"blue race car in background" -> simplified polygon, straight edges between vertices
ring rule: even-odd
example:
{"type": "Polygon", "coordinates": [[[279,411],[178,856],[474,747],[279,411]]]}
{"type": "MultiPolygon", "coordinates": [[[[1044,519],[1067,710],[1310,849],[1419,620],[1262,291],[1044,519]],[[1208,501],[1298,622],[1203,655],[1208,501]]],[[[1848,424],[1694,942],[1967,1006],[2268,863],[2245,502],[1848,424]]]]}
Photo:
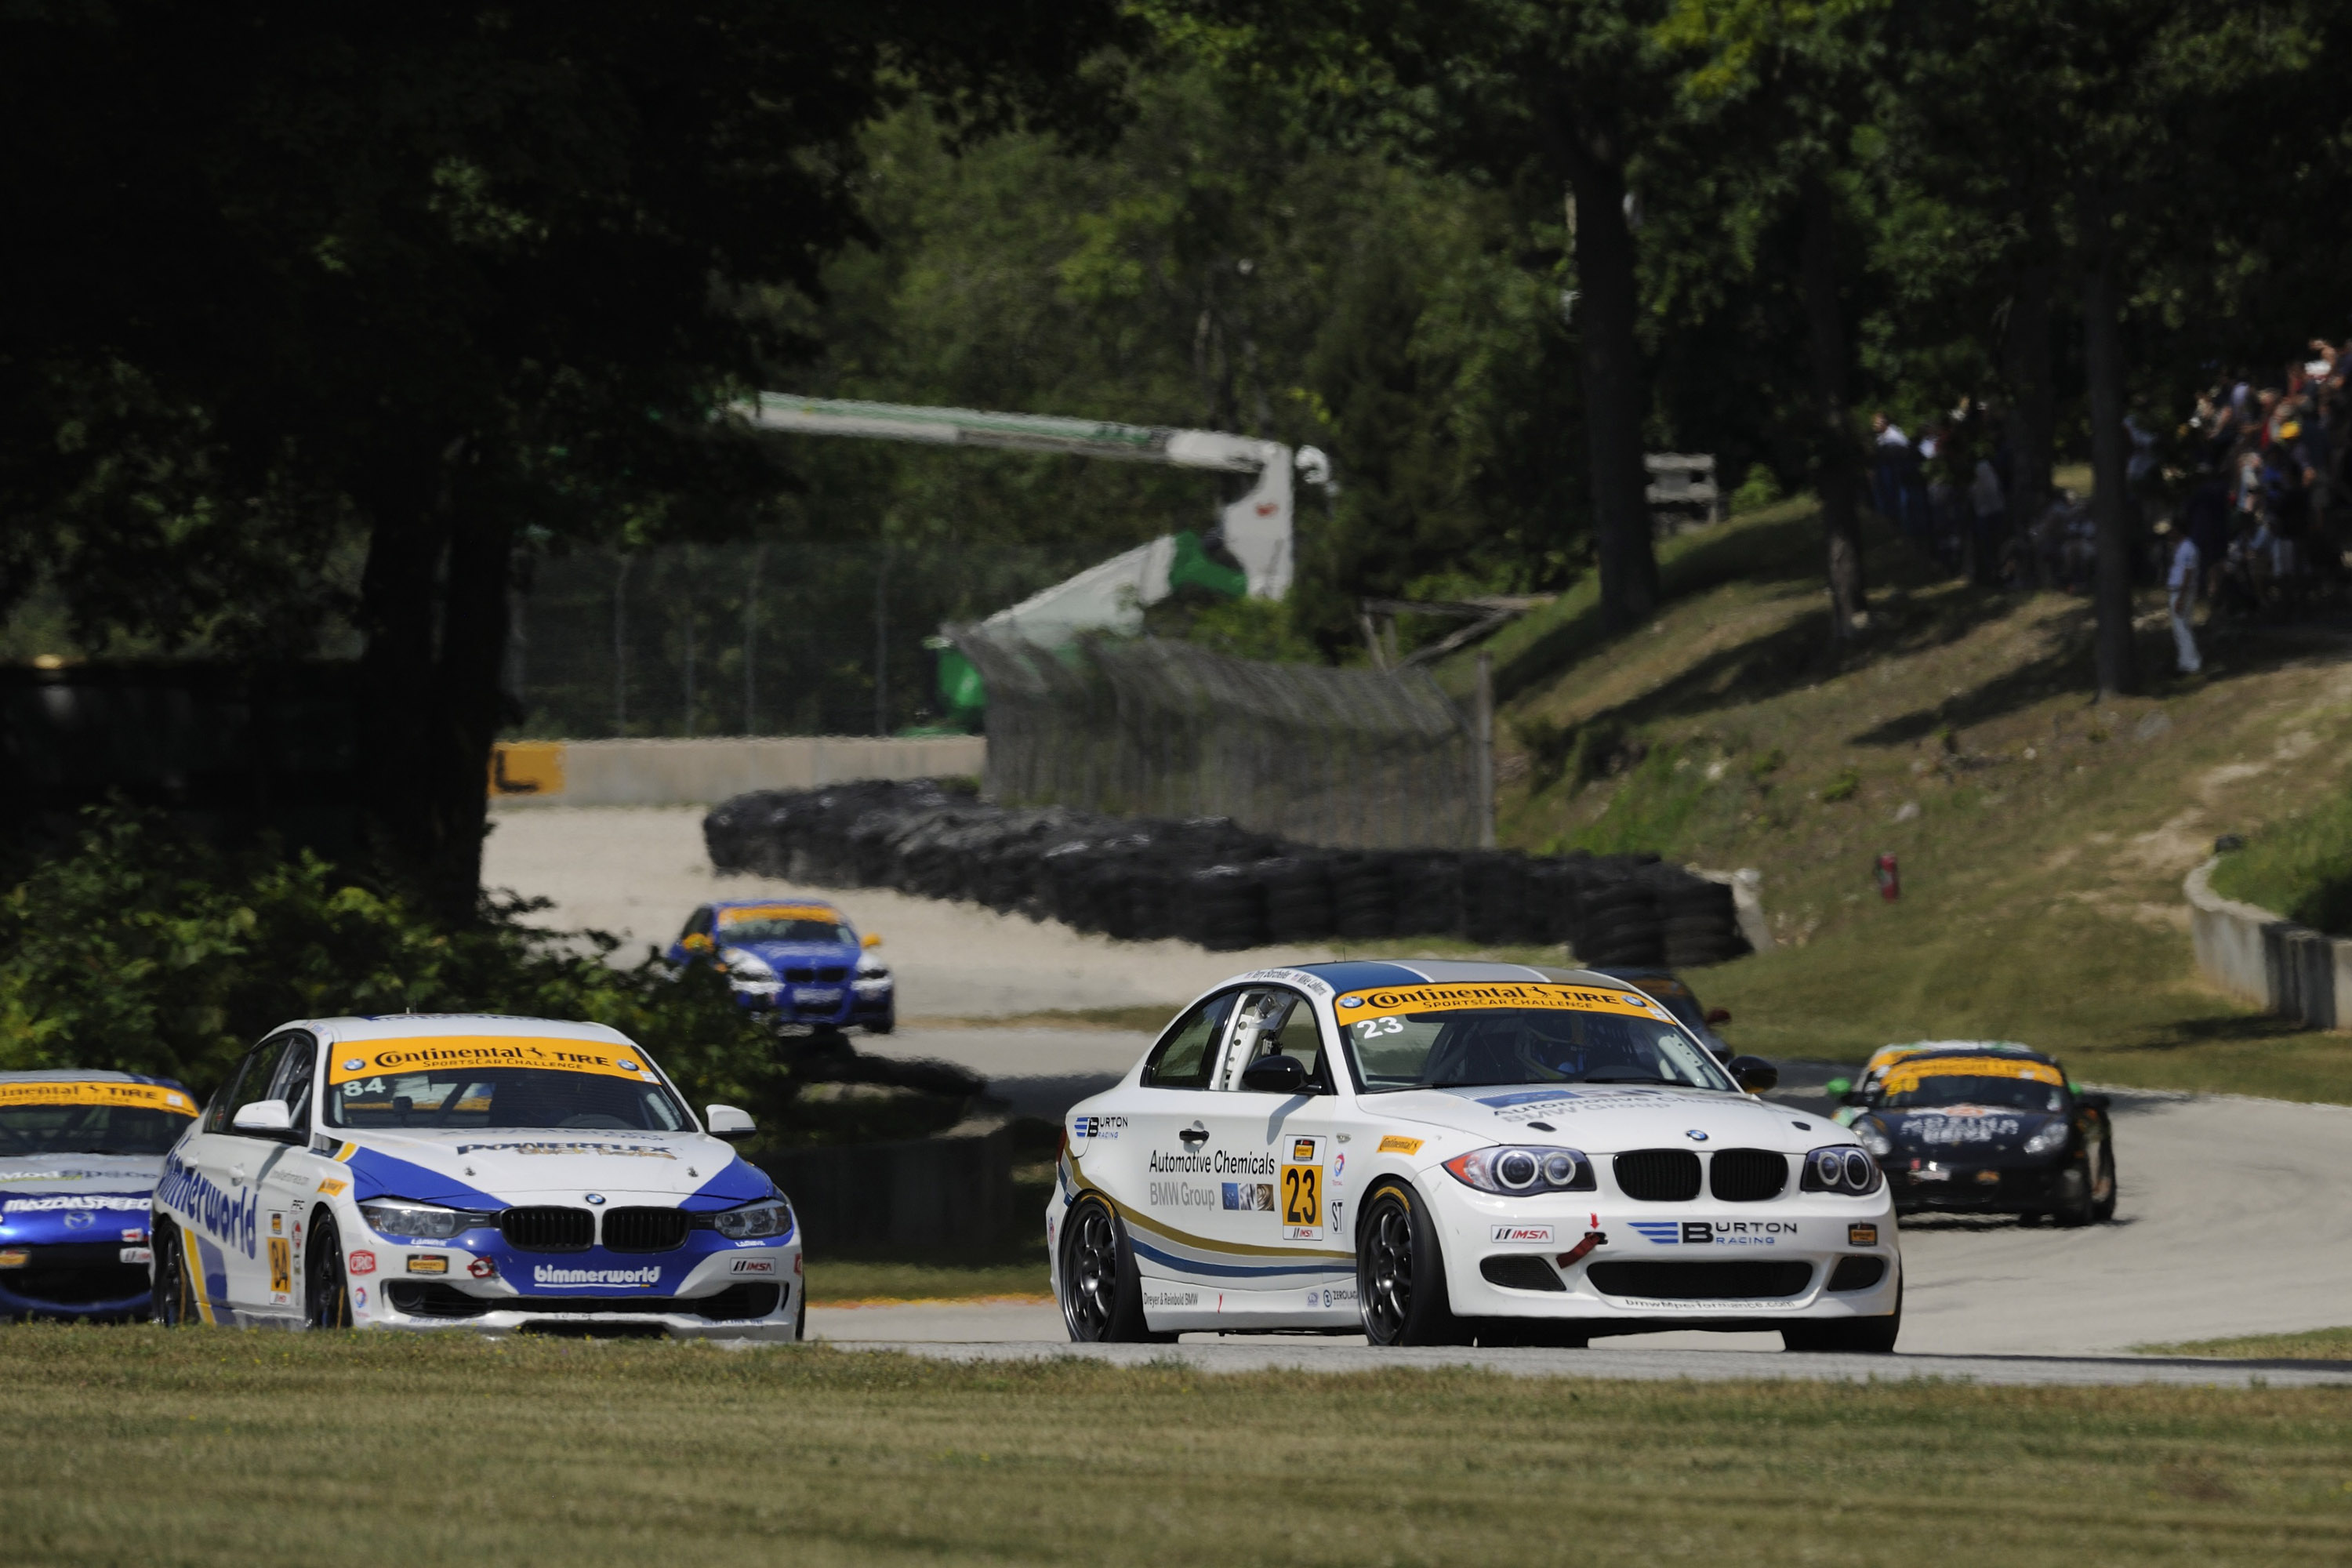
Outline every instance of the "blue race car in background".
{"type": "Polygon", "coordinates": [[[888,969],[871,950],[881,945],[879,935],[860,936],[838,909],[817,900],[786,899],[707,904],[695,910],[667,955],[673,963],[710,962],[727,976],[738,1003],[747,1008],[773,1014],[778,1023],[807,1025],[822,1032],[854,1025],[878,1036],[895,1029],[895,984],[888,969]]]}
{"type": "Polygon", "coordinates": [[[166,1154],[194,1120],[198,1108],[186,1089],[173,1081],[105,1070],[62,1069],[0,1074],[0,1313],[11,1318],[121,1319],[145,1315],[151,1302],[149,1221],[152,1196],[166,1154]]]}

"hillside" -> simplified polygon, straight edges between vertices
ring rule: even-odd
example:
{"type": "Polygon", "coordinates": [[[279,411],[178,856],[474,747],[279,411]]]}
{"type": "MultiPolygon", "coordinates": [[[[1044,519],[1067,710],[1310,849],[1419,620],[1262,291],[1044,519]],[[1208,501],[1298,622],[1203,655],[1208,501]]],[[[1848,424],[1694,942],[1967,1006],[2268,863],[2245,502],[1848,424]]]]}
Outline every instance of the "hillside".
{"type": "Polygon", "coordinates": [[[1736,1042],[1767,1053],[1850,1059],[1887,1040],[1958,1036],[2012,1037],[2064,1053],[2080,1076],[2123,1084],[2352,1100],[2352,1053],[2343,1040],[2252,1015],[2200,981],[2191,961],[2180,882],[2221,833],[2258,830],[2342,792],[2352,725],[2352,647],[2325,635],[2246,634],[2210,639],[2205,675],[2176,678],[2157,595],[2148,594],[2140,625],[2148,695],[2104,704],[2092,700],[2089,603],[2059,594],[2000,594],[1950,579],[1886,532],[1870,539],[1874,622],[1851,651],[1829,647],[1813,510],[1801,500],[1664,543],[1668,605],[1648,628],[1612,642],[1600,637],[1590,583],[1496,639],[1503,842],[1532,849],[1643,847],[1716,868],[1756,867],[1780,949],[1696,977],[1707,1002],[1734,1010],[1736,1042]],[[1874,872],[1882,851],[1899,858],[1901,900],[1882,901],[1874,872]]]}

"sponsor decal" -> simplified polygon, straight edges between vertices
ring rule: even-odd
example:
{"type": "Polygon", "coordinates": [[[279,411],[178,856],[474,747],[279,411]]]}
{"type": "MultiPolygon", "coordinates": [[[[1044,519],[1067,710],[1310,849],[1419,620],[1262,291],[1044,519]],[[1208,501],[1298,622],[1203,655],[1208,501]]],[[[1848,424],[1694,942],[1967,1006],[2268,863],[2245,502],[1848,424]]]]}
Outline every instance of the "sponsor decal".
{"type": "Polygon", "coordinates": [[[1330,1225],[1335,1231],[1339,1230],[1343,1225],[1342,1214],[1343,1200],[1334,1199],[1328,1204],[1328,1211],[1330,1225]]]}
{"type": "Polygon", "coordinates": [[[121,1230],[120,1239],[126,1243],[142,1243],[147,1239],[146,1233],[143,1227],[128,1227],[121,1230]]]}
{"type": "Polygon", "coordinates": [[[239,1189],[239,1196],[224,1191],[200,1172],[184,1164],[176,1155],[167,1156],[164,1174],[155,1189],[154,1201],[160,1206],[190,1216],[198,1226],[252,1258],[258,1256],[258,1194],[239,1189]]]}
{"type": "Polygon", "coordinates": [[[116,1106],[161,1110],[194,1118],[198,1109],[186,1092],[157,1085],[97,1080],[53,1080],[0,1084],[0,1109],[45,1105],[69,1106],[116,1106]]]}
{"type": "Polygon", "coordinates": [[[1791,1299],[1724,1300],[1654,1299],[1627,1296],[1612,1298],[1624,1305],[1658,1312],[1685,1312],[1702,1311],[1710,1315],[1734,1312],[1786,1311],[1800,1307],[1801,1300],[1791,1299]]]}
{"type": "MultiPolygon", "coordinates": [[[[1278,1186],[1282,1215],[1281,1234],[1286,1240],[1321,1240],[1322,1232],[1322,1173],[1319,1165],[1302,1163],[1285,1163],[1281,1168],[1278,1186]]],[[[1301,1139],[1300,1143],[1311,1150],[1311,1141],[1301,1139]]]]}
{"type": "Polygon", "coordinates": [[[478,1152],[509,1153],[529,1156],[583,1154],[669,1159],[678,1158],[673,1151],[660,1146],[602,1142],[515,1141],[511,1142],[457,1144],[456,1153],[463,1155],[478,1152]]]}
{"type": "Polygon", "coordinates": [[[143,1246],[120,1247],[119,1252],[120,1261],[126,1264],[149,1264],[152,1262],[152,1249],[143,1246]]]}
{"type": "Polygon", "coordinates": [[[1860,1247],[1875,1247],[1878,1243],[1877,1226],[1874,1224],[1858,1223],[1850,1225],[1848,1228],[1848,1241],[1850,1246],[1860,1247]]]}
{"type": "Polygon", "coordinates": [[[1149,1308],[1192,1308],[1200,1305],[1200,1292],[1192,1290],[1154,1290],[1148,1289],[1143,1292],[1143,1304],[1149,1308]]]}
{"type": "Polygon", "coordinates": [[[1121,1116],[1108,1116],[1088,1115],[1074,1118],[1071,1136],[1075,1140],[1101,1139],[1117,1141],[1128,1124],[1127,1119],[1121,1116]]]}
{"type": "Polygon", "coordinates": [[[58,1194],[38,1197],[9,1198],[0,1203],[0,1214],[9,1215],[62,1211],[115,1212],[125,1211],[145,1213],[151,1206],[151,1199],[143,1194],[58,1194]]]}
{"type": "Polygon", "coordinates": [[[1524,1225],[1495,1224],[1490,1228],[1490,1240],[1495,1243],[1530,1243],[1549,1246],[1553,1241],[1553,1227],[1549,1225],[1524,1225]]]}
{"type": "Polygon", "coordinates": [[[331,1196],[339,1194],[347,1189],[349,1185],[348,1181],[341,1179],[327,1179],[320,1182],[316,1190],[319,1194],[331,1196]]]}
{"type": "Polygon", "coordinates": [[[1658,1245],[1777,1246],[1783,1237],[1794,1242],[1800,1230],[1797,1222],[1764,1221],[1630,1221],[1628,1226],[1645,1239],[1658,1245]]]}
{"type": "Polygon", "coordinates": [[[0,1268],[24,1268],[30,1262],[32,1255],[28,1249],[23,1248],[0,1249],[0,1268]]]}
{"type": "Polygon", "coordinates": [[[1177,1181],[1151,1181],[1148,1187],[1148,1205],[1157,1207],[1194,1207],[1215,1208],[1220,1206],[1220,1193],[1218,1187],[1177,1181]]]}
{"type": "Polygon", "coordinates": [[[1272,1212],[1275,1206],[1274,1198],[1275,1188],[1272,1183],[1255,1184],[1228,1182],[1222,1184],[1223,1208],[1229,1210],[1257,1212],[1272,1212]]]}
{"type": "Polygon", "coordinates": [[[279,1212],[273,1211],[270,1216],[270,1232],[273,1237],[283,1235],[283,1215],[279,1212]]]}
{"type": "Polygon", "coordinates": [[[1897,1126],[1900,1136],[1925,1144],[1982,1143],[2017,1135],[2022,1129],[2022,1120],[2014,1116],[1996,1116],[1974,1108],[1958,1108],[1949,1111],[1904,1116],[1897,1126]]]}
{"type": "Polygon", "coordinates": [[[634,1268],[578,1268],[547,1265],[535,1265],[532,1269],[532,1284],[546,1288],[564,1288],[635,1286],[650,1289],[659,1283],[661,1271],[657,1265],[634,1268]]]}
{"type": "Polygon", "coordinates": [[[1994,1078],[2023,1080],[2060,1087],[2064,1082],[2063,1075],[2054,1066],[2028,1060],[1997,1058],[1939,1058],[1922,1056],[1904,1059],[1889,1067],[1883,1089],[1889,1094],[1917,1092],[1926,1079],[1939,1078],[1994,1078]]]}
{"type": "Polygon", "coordinates": [[[472,1278],[478,1279],[488,1279],[496,1278],[499,1271],[494,1259],[485,1257],[476,1257],[468,1263],[467,1271],[472,1278]]]}
{"type": "Polygon", "coordinates": [[[594,1040],[505,1036],[440,1036],[354,1045],[360,1054],[337,1061],[330,1074],[332,1084],[386,1076],[500,1068],[527,1068],[621,1078],[636,1082],[651,1081],[653,1076],[632,1048],[594,1040]]]}
{"type": "Polygon", "coordinates": [[[352,1294],[355,1307],[363,1310],[367,1306],[367,1290],[365,1287],[353,1287],[352,1294]]]}
{"type": "Polygon", "coordinates": [[[1341,1286],[1307,1288],[1305,1292],[1305,1305],[1310,1309],[1355,1308],[1358,1304],[1358,1294],[1354,1287],[1341,1286]]]}
{"type": "Polygon", "coordinates": [[[737,1275],[772,1275],[777,1271],[773,1258],[739,1258],[733,1261],[730,1272],[737,1275]]]}
{"type": "Polygon", "coordinates": [[[1148,1154],[1147,1168],[1151,1173],[1231,1174],[1274,1175],[1278,1164],[1271,1155],[1239,1153],[1221,1150],[1182,1153],[1154,1150],[1148,1154]]]}
{"type": "Polygon", "coordinates": [[[1365,1017],[1486,1009],[1533,1009],[1612,1013],[1672,1023],[1670,1016],[1646,998],[1624,993],[1555,984],[1496,982],[1472,984],[1436,983],[1351,994],[1336,999],[1335,1010],[1343,1027],[1365,1017]]]}
{"type": "Polygon", "coordinates": [[[291,1242],[281,1237],[272,1237],[268,1243],[268,1261],[269,1279],[269,1288],[274,1303],[289,1298],[292,1282],[291,1242]]]}
{"type": "Polygon", "coordinates": [[[1562,1102],[1579,1098],[1573,1091],[1553,1089],[1549,1089],[1487,1097],[1479,1097],[1477,1103],[1498,1110],[1505,1110],[1529,1104],[1562,1102]]]}
{"type": "Polygon", "coordinates": [[[719,928],[769,919],[806,920],[835,924],[840,924],[840,913],[831,907],[820,904],[789,903],[764,903],[719,910],[717,923],[719,928]]]}
{"type": "Polygon", "coordinates": [[[1316,1159],[1316,1141],[1311,1138],[1298,1138],[1294,1141],[1290,1158],[1295,1162],[1307,1162],[1316,1159]]]}
{"type": "Polygon", "coordinates": [[[406,1271],[413,1275],[446,1275],[448,1271],[449,1259],[446,1255],[411,1254],[406,1258],[406,1271]]]}
{"type": "Polygon", "coordinates": [[[376,1260],[373,1251],[362,1249],[349,1253],[347,1260],[347,1270],[351,1275],[361,1276],[373,1274],[376,1268],[376,1260]]]}
{"type": "Polygon", "coordinates": [[[1383,1153],[1397,1153],[1410,1156],[1417,1153],[1426,1140],[1398,1135],[1386,1135],[1381,1138],[1378,1146],[1378,1152],[1383,1153]]]}

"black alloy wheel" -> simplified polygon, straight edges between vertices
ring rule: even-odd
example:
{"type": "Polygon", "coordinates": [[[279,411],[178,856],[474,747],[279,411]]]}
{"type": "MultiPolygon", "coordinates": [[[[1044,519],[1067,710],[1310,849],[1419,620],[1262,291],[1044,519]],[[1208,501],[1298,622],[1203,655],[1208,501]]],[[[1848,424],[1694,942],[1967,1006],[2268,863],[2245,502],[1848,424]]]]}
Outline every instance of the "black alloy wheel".
{"type": "Polygon", "coordinates": [[[186,1256],[179,1229],[166,1219],[151,1226],[152,1281],[151,1315],[155,1321],[170,1328],[201,1321],[196,1310],[186,1256]]]}
{"type": "Polygon", "coordinates": [[[1432,1222],[1419,1198],[1393,1182],[1375,1188],[1359,1223],[1357,1271],[1360,1306],[1368,1342],[1380,1347],[1459,1343],[1461,1328],[1451,1311],[1441,1251],[1432,1222]]]}
{"type": "Polygon", "coordinates": [[[338,1226],[322,1213],[314,1219],[305,1264],[304,1317],[306,1327],[317,1329],[347,1329],[352,1326],[352,1313],[338,1226]]]}
{"type": "Polygon", "coordinates": [[[2091,1217],[2095,1223],[2105,1223],[2114,1219],[2118,1195],[2118,1185],[2111,1141],[2101,1141],[2098,1151],[2098,1164],[2093,1179],[2091,1217]]]}
{"type": "Polygon", "coordinates": [[[1122,1226],[1106,1199],[1089,1193],[1074,1203],[1064,1221],[1060,1275],[1066,1322],[1073,1342],[1171,1342],[1174,1333],[1154,1334],[1149,1330],[1142,1309],[1140,1276],[1122,1226]]]}
{"type": "Polygon", "coordinates": [[[2052,1211],[2052,1217],[2059,1226],[2071,1228],[2084,1226],[2093,1222],[2095,1212],[2091,1156],[2086,1153],[2083,1160],[2070,1164],[2059,1177],[2058,1198],[2052,1211]]]}

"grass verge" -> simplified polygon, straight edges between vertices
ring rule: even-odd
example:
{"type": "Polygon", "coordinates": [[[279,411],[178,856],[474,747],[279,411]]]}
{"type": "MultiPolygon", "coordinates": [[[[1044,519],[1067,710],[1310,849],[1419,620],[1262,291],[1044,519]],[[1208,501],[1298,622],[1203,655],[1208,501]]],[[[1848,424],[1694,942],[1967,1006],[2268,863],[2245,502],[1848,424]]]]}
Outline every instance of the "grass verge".
{"type": "Polygon", "coordinates": [[[1074,1361],[968,1366],[799,1346],[751,1352],[639,1342],[37,1327],[0,1339],[0,1412],[25,1441],[10,1459],[9,1560],[43,1564],[542,1562],[575,1564],[786,1560],[799,1564],[1158,1561],[1178,1539],[1188,1560],[1244,1563],[1601,1562],[2147,1563],[2335,1560],[2352,1551],[2352,1394],[2341,1390],[1988,1388],[1955,1384],[1610,1384],[1455,1372],[1206,1376],[1175,1364],[1127,1371],[1074,1361]]]}
{"type": "Polygon", "coordinates": [[[2225,897],[2242,900],[2335,935],[2352,935],[2352,795],[2337,792],[2311,808],[2257,832],[2243,849],[2223,855],[2214,871],[2211,886],[2225,897]]]}
{"type": "Polygon", "coordinates": [[[2247,1336],[2174,1343],[2155,1343],[2134,1346],[2133,1350],[2145,1354],[2247,1360],[2284,1359],[2352,1362],[2352,1328],[2334,1328],[2294,1333],[2247,1336]]]}

